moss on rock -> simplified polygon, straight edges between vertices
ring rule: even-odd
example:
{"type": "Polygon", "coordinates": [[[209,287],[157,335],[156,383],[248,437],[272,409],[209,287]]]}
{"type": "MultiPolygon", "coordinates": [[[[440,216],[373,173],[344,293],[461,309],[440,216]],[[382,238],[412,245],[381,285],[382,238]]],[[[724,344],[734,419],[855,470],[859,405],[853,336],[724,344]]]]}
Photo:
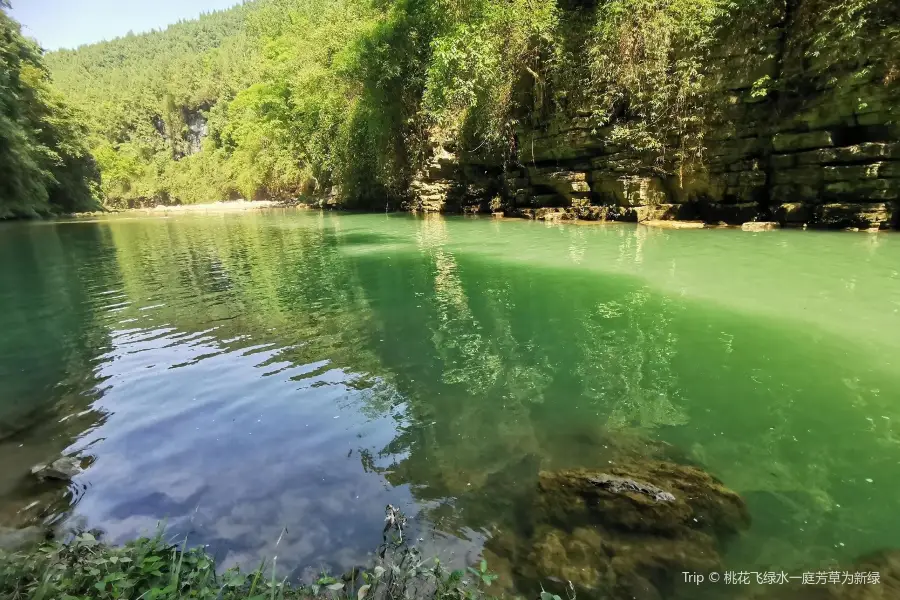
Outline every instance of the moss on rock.
{"type": "Polygon", "coordinates": [[[721,567],[721,550],[728,539],[749,525],[748,511],[740,497],[707,473],[695,467],[639,458],[631,458],[604,470],[574,469],[540,473],[531,508],[527,512],[532,522],[523,525],[524,536],[502,532],[489,542],[489,549],[497,555],[509,557],[523,593],[553,581],[572,582],[580,596],[610,599],[659,598],[674,588],[682,571],[712,570],[721,567]]]}

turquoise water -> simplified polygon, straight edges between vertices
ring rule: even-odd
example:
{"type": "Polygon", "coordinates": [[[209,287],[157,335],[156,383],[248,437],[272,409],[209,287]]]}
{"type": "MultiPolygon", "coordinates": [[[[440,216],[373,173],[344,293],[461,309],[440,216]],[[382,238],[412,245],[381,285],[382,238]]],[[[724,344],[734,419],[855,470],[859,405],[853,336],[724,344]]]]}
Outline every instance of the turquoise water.
{"type": "Polygon", "coordinates": [[[507,501],[533,487],[539,470],[607,465],[611,440],[668,444],[672,455],[701,466],[743,497],[751,512],[751,527],[727,546],[726,565],[737,570],[802,570],[897,546],[900,532],[900,238],[894,235],[781,231],[756,234],[733,230],[659,230],[630,225],[562,225],[483,219],[276,212],[5,225],[0,228],[0,447],[0,525],[58,518],[64,525],[99,527],[112,542],[153,531],[158,522],[215,552],[224,564],[253,564],[273,554],[299,577],[321,567],[338,569],[360,564],[380,541],[385,504],[401,505],[427,550],[461,564],[474,561],[498,527],[516,528],[507,501]],[[30,480],[30,465],[76,451],[93,461],[70,492],[30,480]]]}

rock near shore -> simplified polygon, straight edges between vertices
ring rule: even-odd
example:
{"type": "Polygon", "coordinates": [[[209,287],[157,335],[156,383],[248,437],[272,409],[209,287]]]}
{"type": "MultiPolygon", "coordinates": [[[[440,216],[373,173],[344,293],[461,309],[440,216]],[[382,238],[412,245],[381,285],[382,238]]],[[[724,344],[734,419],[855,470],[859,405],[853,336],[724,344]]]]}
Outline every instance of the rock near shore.
{"type": "Polygon", "coordinates": [[[742,224],[742,231],[753,232],[757,232],[772,231],[780,228],[780,224],[775,222],[755,221],[742,224]]]}
{"type": "Polygon", "coordinates": [[[493,555],[507,559],[522,591],[559,582],[564,586],[571,582],[580,598],[627,599],[654,599],[668,597],[684,571],[708,571],[721,568],[721,552],[728,539],[749,525],[747,508],[739,496],[708,474],[694,467],[653,460],[636,460],[603,470],[575,469],[540,473],[532,509],[526,512],[534,518],[518,532],[501,532],[488,546],[493,555]]]}
{"type": "Polygon", "coordinates": [[[81,463],[77,458],[71,457],[64,457],[48,464],[40,464],[32,467],[31,472],[41,480],[45,480],[49,479],[69,482],[82,472],[81,463]]]}

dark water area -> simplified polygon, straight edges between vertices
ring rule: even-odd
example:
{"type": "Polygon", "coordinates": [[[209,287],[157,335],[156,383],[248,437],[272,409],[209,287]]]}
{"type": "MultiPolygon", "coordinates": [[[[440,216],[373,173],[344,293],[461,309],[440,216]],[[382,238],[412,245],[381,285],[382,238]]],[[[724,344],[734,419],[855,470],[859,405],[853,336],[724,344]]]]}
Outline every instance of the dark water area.
{"type": "Polygon", "coordinates": [[[6,224],[0,232],[0,527],[57,519],[61,527],[98,527],[112,543],[153,532],[163,520],[169,533],[207,546],[226,565],[253,565],[272,555],[296,576],[363,563],[381,540],[385,504],[401,506],[426,551],[458,565],[475,561],[485,548],[502,576],[503,558],[491,542],[500,535],[525,536],[525,508],[541,473],[573,468],[606,469],[624,456],[654,455],[699,467],[742,496],[749,510],[750,526],[727,543],[724,567],[742,571],[801,571],[900,546],[900,239],[892,234],[659,230],[629,225],[575,226],[479,219],[273,211],[265,213],[6,224]],[[29,468],[64,454],[84,457],[87,468],[70,487],[36,482],[29,468]]]}

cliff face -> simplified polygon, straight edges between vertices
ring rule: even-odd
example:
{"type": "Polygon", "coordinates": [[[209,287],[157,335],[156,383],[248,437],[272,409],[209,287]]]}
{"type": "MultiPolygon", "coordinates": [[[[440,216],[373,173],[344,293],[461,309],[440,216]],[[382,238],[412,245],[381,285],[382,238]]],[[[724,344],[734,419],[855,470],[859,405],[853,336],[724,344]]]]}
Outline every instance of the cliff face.
{"type": "Polygon", "coordinates": [[[210,101],[197,108],[184,106],[172,107],[168,120],[158,115],[152,115],[151,121],[157,134],[171,151],[172,159],[176,161],[200,152],[202,148],[202,143],[208,134],[208,120],[207,115],[212,105],[210,101]]]}
{"type": "Polygon", "coordinates": [[[518,129],[515,153],[503,164],[476,164],[451,148],[437,147],[430,167],[423,169],[413,186],[415,198],[409,208],[432,211],[490,211],[539,219],[700,219],[710,222],[740,223],[755,220],[774,220],[790,225],[884,228],[898,225],[900,192],[900,40],[896,34],[900,8],[883,2],[868,29],[846,31],[829,20],[835,3],[822,0],[783,0],[754,4],[722,25],[713,48],[704,62],[705,99],[695,116],[701,124],[702,154],[690,164],[676,164],[665,157],[675,154],[681,141],[673,137],[662,151],[638,150],[614,136],[611,122],[599,126],[589,110],[575,105],[531,117],[529,126],[518,129]]]}

